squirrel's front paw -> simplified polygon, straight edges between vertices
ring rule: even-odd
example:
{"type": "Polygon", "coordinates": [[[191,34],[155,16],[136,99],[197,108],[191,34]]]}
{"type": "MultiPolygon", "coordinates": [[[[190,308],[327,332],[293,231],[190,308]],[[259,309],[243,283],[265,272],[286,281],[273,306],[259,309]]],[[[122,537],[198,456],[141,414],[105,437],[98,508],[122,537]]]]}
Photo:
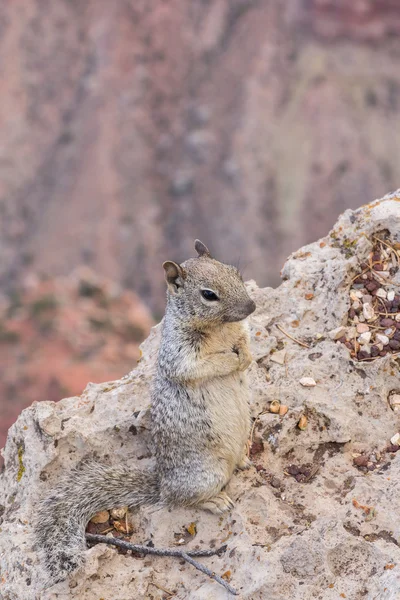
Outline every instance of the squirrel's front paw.
{"type": "Polygon", "coordinates": [[[246,370],[250,365],[252,361],[252,357],[250,353],[247,349],[239,349],[238,351],[239,363],[239,370],[242,371],[246,370]]]}

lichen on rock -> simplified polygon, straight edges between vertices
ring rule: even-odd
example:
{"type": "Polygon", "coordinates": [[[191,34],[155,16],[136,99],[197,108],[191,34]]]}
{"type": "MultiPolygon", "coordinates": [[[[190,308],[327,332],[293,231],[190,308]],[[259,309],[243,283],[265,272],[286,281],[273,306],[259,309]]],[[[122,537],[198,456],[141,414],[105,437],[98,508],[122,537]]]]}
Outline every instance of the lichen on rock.
{"type": "MultiPolygon", "coordinates": [[[[171,546],[176,540],[174,534],[195,522],[197,535],[184,540],[188,548],[227,544],[229,549],[223,556],[201,559],[218,574],[230,572],[230,581],[244,599],[307,600],[311,598],[360,600],[396,599],[400,588],[400,447],[390,441],[400,430],[400,413],[394,409],[394,399],[400,395],[399,357],[391,352],[364,363],[351,354],[339,335],[349,316],[351,283],[373,248],[372,236],[385,229],[393,243],[400,243],[400,190],[355,211],[345,211],[328,236],[290,255],[282,270],[283,283],[276,289],[259,289],[252,280],[247,286],[258,307],[250,322],[254,361],[248,372],[252,389],[253,443],[253,468],[235,475],[229,485],[229,495],[237,501],[233,512],[220,518],[195,509],[162,510],[155,512],[143,508],[132,515],[133,539],[140,544],[150,539],[157,546],[171,546]],[[274,401],[286,409],[281,413],[268,410],[274,401]],[[303,429],[297,426],[303,415],[308,423],[303,429]],[[309,387],[301,384],[304,380],[316,383],[309,387]]],[[[38,498],[56,483],[60,475],[88,456],[110,463],[142,464],[151,460],[152,445],[148,429],[149,388],[156,357],[160,331],[157,325],[143,345],[139,364],[127,377],[115,382],[88,385],[83,395],[54,402],[35,403],[24,411],[10,429],[4,453],[5,468],[0,477],[1,530],[0,535],[0,596],[6,600],[124,598],[164,598],[166,589],[175,599],[227,599],[227,591],[191,568],[168,558],[135,558],[101,546],[88,550],[85,567],[68,580],[40,593],[41,574],[30,534],[38,498]]],[[[397,271],[390,276],[400,284],[397,271]]]]}
{"type": "Polygon", "coordinates": [[[24,449],[22,443],[18,448],[18,462],[19,466],[17,476],[18,483],[21,479],[25,471],[25,468],[23,462],[23,457],[24,449]]]}

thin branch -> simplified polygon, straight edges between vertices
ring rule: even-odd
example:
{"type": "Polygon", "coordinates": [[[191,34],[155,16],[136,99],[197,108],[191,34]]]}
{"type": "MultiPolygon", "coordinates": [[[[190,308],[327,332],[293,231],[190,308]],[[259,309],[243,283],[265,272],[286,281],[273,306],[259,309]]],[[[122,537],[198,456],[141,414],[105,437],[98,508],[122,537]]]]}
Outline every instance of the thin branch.
{"type": "Polygon", "coordinates": [[[309,349],[310,347],[310,345],[300,341],[292,336],[283,329],[279,324],[275,324],[278,329],[285,335],[293,341],[300,345],[309,349]]]}
{"type": "Polygon", "coordinates": [[[154,582],[149,582],[147,587],[147,591],[150,585],[151,585],[159,589],[165,593],[170,596],[174,596],[176,594],[173,592],[171,592],[165,588],[158,584],[154,582]]]}
{"type": "MultiPolygon", "coordinates": [[[[86,533],[86,539],[90,542],[104,543],[115,546],[138,553],[162,556],[175,556],[180,557],[182,552],[179,548],[167,548],[163,549],[137,544],[133,544],[119,538],[114,538],[97,534],[86,533]]],[[[217,549],[197,550],[189,550],[186,552],[189,556],[202,557],[207,557],[216,555],[220,557],[226,550],[227,546],[226,544],[217,549]]]]}
{"type": "Polygon", "coordinates": [[[209,569],[192,558],[186,553],[182,551],[182,558],[188,562],[193,566],[219,583],[233,595],[239,595],[238,591],[234,588],[226,581],[219,576],[214,573],[209,569]]]}
{"type": "Polygon", "coordinates": [[[400,256],[396,249],[387,242],[378,238],[375,236],[373,236],[373,240],[374,239],[380,243],[383,244],[389,248],[395,255],[397,259],[397,261],[400,257],[400,256]]]}
{"type": "Polygon", "coordinates": [[[147,554],[159,556],[174,557],[181,558],[223,586],[233,595],[238,595],[238,592],[223,579],[214,573],[209,569],[192,558],[193,556],[200,557],[219,556],[226,550],[227,546],[225,545],[215,550],[211,549],[207,550],[191,550],[186,552],[180,549],[174,548],[167,548],[163,549],[130,543],[120,539],[106,536],[86,533],[86,538],[88,542],[103,543],[116,546],[126,550],[147,555],[147,554]]]}
{"type": "Polygon", "coordinates": [[[388,358],[396,357],[400,356],[400,353],[388,352],[387,353],[385,356],[383,356],[369,357],[361,359],[358,359],[358,362],[371,361],[369,362],[374,361],[380,359],[390,357],[388,358]]]}
{"type": "MultiPolygon", "coordinates": [[[[381,303],[385,311],[384,315],[385,315],[386,318],[389,318],[389,315],[385,304],[383,300],[383,299],[378,296],[375,296],[378,298],[378,302],[382,302],[381,303]]],[[[378,310],[378,314],[380,314],[379,311],[379,307],[378,310]]]]}

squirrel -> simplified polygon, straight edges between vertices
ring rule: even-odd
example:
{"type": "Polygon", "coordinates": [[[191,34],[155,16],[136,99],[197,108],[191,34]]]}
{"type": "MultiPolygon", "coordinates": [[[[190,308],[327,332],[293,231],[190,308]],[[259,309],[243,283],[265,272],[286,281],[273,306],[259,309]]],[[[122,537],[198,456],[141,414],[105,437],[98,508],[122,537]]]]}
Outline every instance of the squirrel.
{"type": "Polygon", "coordinates": [[[151,396],[151,432],[155,450],[155,465],[144,469],[101,465],[96,462],[85,462],[65,476],[49,496],[40,502],[34,527],[34,537],[41,561],[46,572],[46,584],[53,584],[63,580],[84,563],[85,528],[88,521],[97,511],[118,506],[138,507],[144,505],[197,507],[219,514],[231,509],[234,505],[224,489],[236,468],[243,469],[251,465],[246,450],[250,429],[249,390],[244,373],[252,361],[247,330],[242,321],[255,310],[256,305],[247,292],[240,272],[234,267],[215,260],[202,242],[195,240],[195,247],[198,257],[189,259],[180,265],[168,260],[163,265],[167,287],[167,302],[151,396]]]}

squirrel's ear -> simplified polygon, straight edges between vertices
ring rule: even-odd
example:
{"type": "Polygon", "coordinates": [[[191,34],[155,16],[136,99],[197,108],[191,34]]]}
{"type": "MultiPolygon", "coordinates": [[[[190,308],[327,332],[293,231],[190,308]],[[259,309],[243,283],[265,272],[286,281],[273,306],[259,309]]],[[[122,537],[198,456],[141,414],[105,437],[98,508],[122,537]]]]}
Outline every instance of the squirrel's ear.
{"type": "Polygon", "coordinates": [[[173,293],[178,293],[179,288],[183,287],[184,279],[186,278],[186,274],[183,268],[179,265],[172,261],[167,261],[163,263],[163,267],[165,271],[165,279],[167,283],[169,291],[173,293]]]}
{"type": "Polygon", "coordinates": [[[208,249],[205,244],[200,241],[201,240],[196,239],[195,242],[195,249],[198,254],[199,257],[206,257],[211,258],[211,255],[208,249]]]}

